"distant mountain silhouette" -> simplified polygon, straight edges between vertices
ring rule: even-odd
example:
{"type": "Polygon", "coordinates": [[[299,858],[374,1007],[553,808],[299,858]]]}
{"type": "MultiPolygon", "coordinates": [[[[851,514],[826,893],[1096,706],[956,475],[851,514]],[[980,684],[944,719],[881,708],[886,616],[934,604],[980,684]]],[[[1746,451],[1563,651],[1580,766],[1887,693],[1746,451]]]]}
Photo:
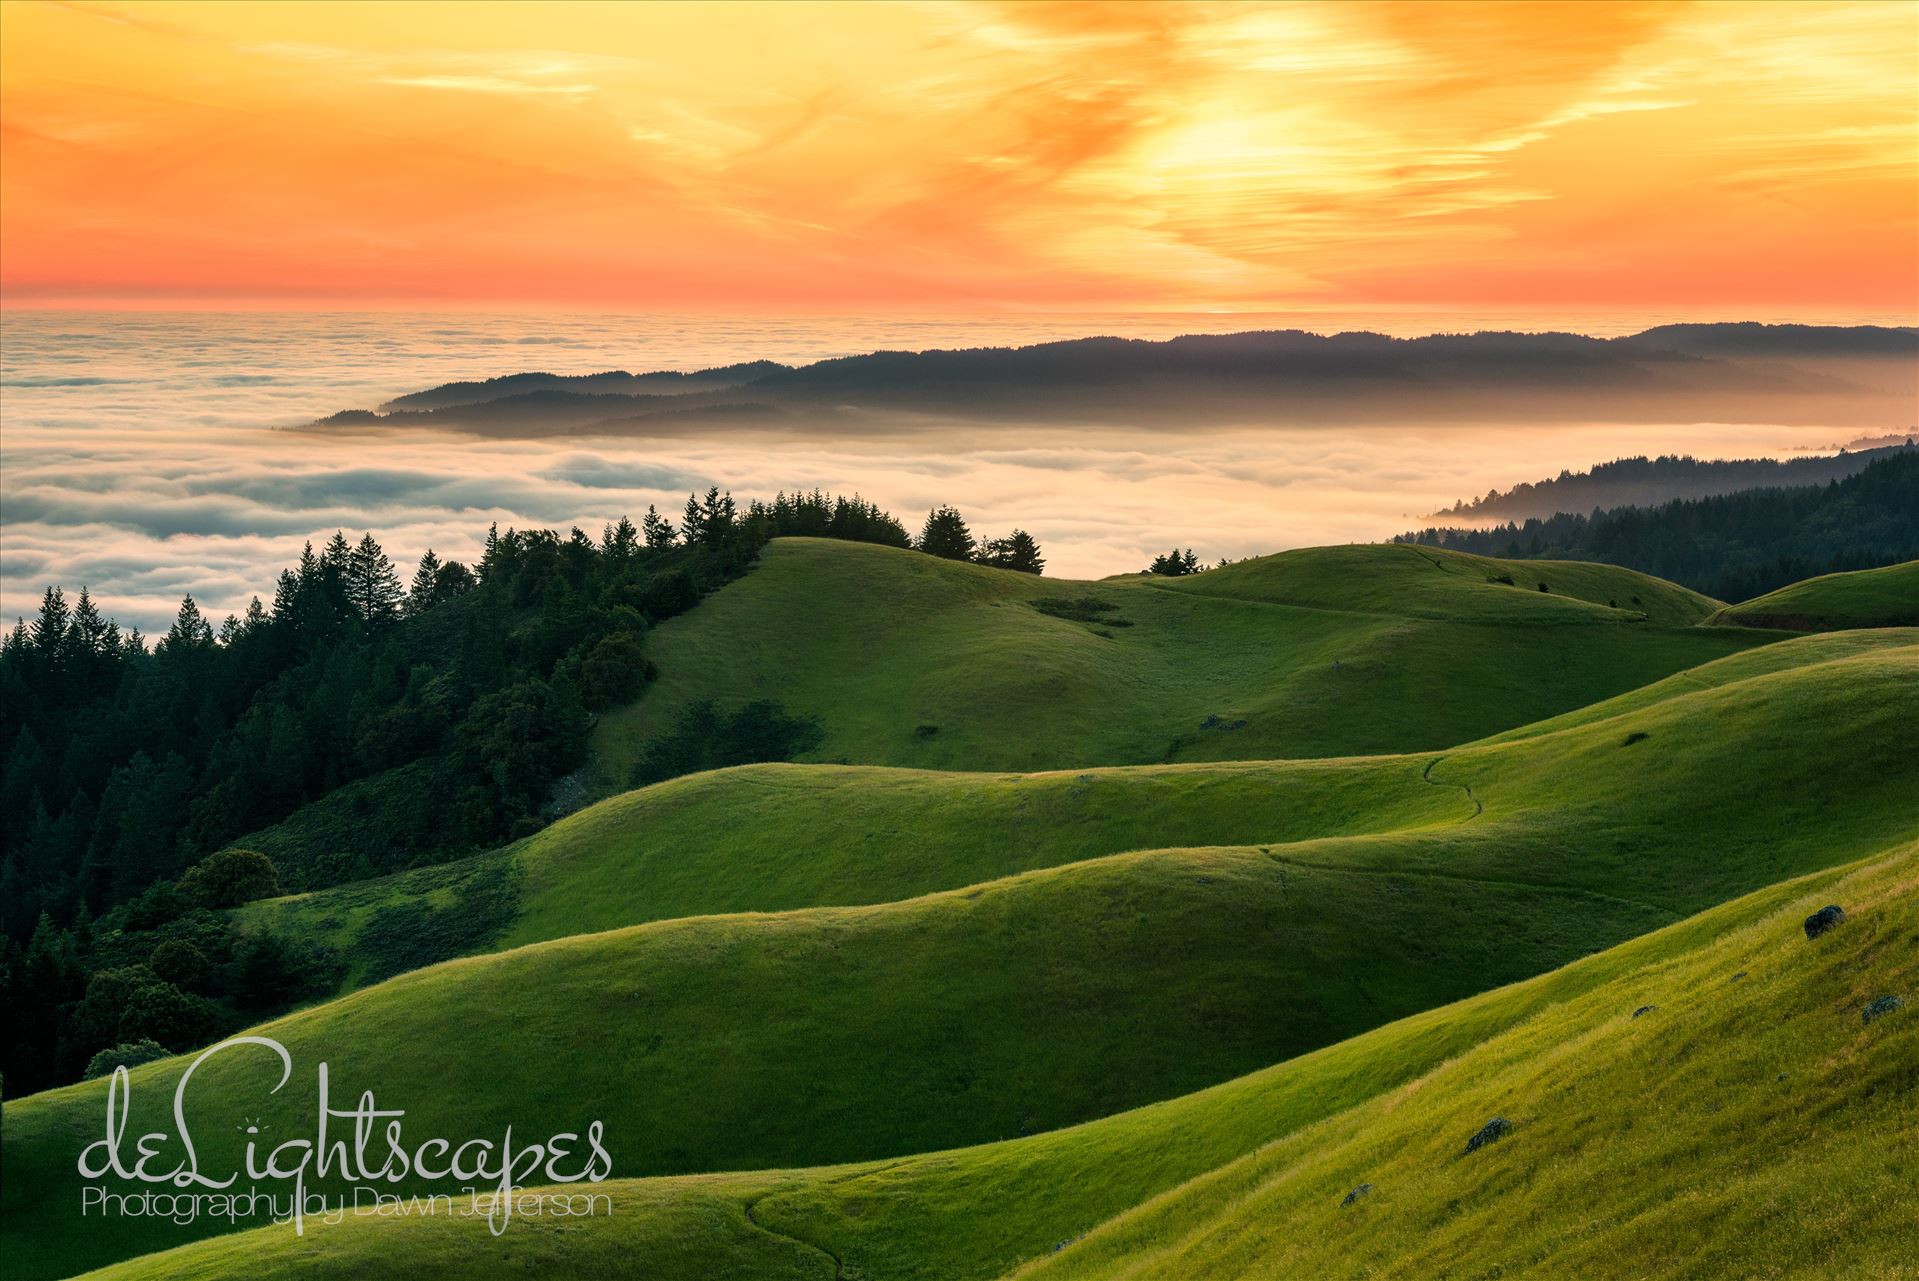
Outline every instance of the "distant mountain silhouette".
{"type": "Polygon", "coordinates": [[[383,412],[431,410],[492,401],[536,391],[567,391],[585,394],[668,394],[714,390],[738,386],[789,367],[763,360],[687,373],[668,370],[635,374],[620,370],[584,375],[559,375],[542,372],[517,373],[480,381],[455,382],[393,399],[380,407],[383,412]]]}
{"type": "Polygon", "coordinates": [[[395,399],[382,416],[338,415],[318,425],[432,425],[491,434],[653,431],[680,420],[712,425],[738,415],[759,423],[778,417],[799,428],[823,423],[873,424],[873,415],[919,415],[989,421],[1193,427],[1272,424],[1740,420],[1886,426],[1912,421],[1919,370],[1919,330],[1730,324],[1665,326],[1623,338],[1497,332],[1400,339],[1369,333],[1252,332],[1150,341],[1098,336],[1015,348],[877,352],[793,367],[760,361],[693,373],[516,374],[483,382],[456,383],[395,399]]]}
{"type": "Polygon", "coordinates": [[[1845,327],[1739,322],[1673,324],[1658,326],[1617,342],[1706,356],[1739,357],[1824,356],[1912,356],[1919,351],[1919,330],[1876,326],[1845,327]]]}

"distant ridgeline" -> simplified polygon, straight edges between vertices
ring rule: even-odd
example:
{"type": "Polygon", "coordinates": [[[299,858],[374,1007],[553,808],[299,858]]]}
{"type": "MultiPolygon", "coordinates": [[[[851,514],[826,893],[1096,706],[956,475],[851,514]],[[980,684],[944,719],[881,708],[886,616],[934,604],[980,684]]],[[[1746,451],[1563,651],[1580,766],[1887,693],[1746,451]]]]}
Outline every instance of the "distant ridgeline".
{"type": "MultiPolygon", "coordinates": [[[[1865,459],[1860,469],[1828,483],[1802,481],[1795,487],[1752,488],[1648,506],[1619,506],[1585,515],[1563,513],[1480,529],[1439,527],[1401,534],[1395,540],[1512,559],[1533,558],[1594,561],[1624,566],[1674,581],[1721,600],[1741,601],[1815,575],[1885,566],[1919,558],[1919,449],[1910,445],[1771,466],[1782,468],[1865,459]]],[[[1749,468],[1762,475],[1761,461],[1706,465],[1690,459],[1630,459],[1593,469],[1592,478],[1619,469],[1628,477],[1689,473],[1713,467],[1749,468]]],[[[1512,491],[1553,492],[1559,482],[1549,481],[1512,491]]]]}
{"type": "Polygon", "coordinates": [[[373,410],[349,410],[321,420],[314,427],[433,426],[484,435],[517,436],[564,433],[637,434],[739,422],[756,428],[842,421],[870,430],[874,413],[924,414],[1001,421],[1191,426],[1338,422],[1765,421],[1874,426],[1905,421],[1910,412],[1919,331],[1903,328],[1728,324],[1669,326],[1611,340],[1558,332],[1446,334],[1404,339],[1375,334],[1272,331],[1184,336],[1164,341],[1093,337],[1013,348],[877,352],[794,367],[761,361],[693,372],[517,373],[481,382],[459,382],[401,397],[373,410]]]}
{"type": "MultiPolygon", "coordinates": [[[[271,599],[215,625],[190,596],[155,646],[101,616],[83,587],[75,598],[49,586],[36,619],[19,623],[0,646],[0,1004],[8,1030],[0,1070],[12,1095],[77,1079],[95,1055],[117,1047],[194,1044],[334,986],[340,958],[266,933],[239,934],[220,910],[262,896],[326,886],[491,847],[550,821],[555,787],[583,762],[592,713],[635,698],[654,671],[640,649],[644,634],[750,568],[769,538],[794,534],[882,544],[1040,573],[1039,546],[1023,532],[977,543],[956,510],[936,509],[917,541],[895,517],[860,499],[811,493],[745,504],[712,488],[675,525],[651,509],[637,527],[623,517],[594,539],[579,529],[491,532],[474,568],[425,553],[408,588],[371,533],[354,545],[343,534],[281,574],[271,599]]],[[[762,726],[692,726],[680,748],[696,767],[771,759],[762,726]]]]}
{"type": "Polygon", "coordinates": [[[1522,519],[1627,506],[1648,506],[1679,499],[1707,497],[1762,487],[1782,488],[1821,485],[1855,474],[1874,462],[1919,447],[1912,436],[1881,447],[1794,459],[1699,460],[1690,456],[1629,457],[1597,465],[1587,472],[1562,471],[1557,477],[1533,483],[1521,483],[1504,492],[1494,489],[1482,498],[1459,502],[1434,514],[1441,517],[1522,519]]]}

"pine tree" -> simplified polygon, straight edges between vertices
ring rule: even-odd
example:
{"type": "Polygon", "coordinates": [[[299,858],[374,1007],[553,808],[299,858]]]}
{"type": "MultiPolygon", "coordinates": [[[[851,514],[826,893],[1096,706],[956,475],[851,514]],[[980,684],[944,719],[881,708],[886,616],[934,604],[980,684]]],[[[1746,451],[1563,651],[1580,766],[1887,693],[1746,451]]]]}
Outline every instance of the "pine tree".
{"type": "Polygon", "coordinates": [[[59,586],[49,586],[44,593],[40,613],[32,629],[32,640],[41,657],[50,663],[57,661],[64,644],[71,614],[59,586]]]}
{"type": "Polygon", "coordinates": [[[696,496],[690,494],[683,512],[681,527],[686,544],[690,547],[699,546],[703,540],[705,532],[701,508],[696,496]]]}
{"type": "Polygon", "coordinates": [[[651,551],[662,551],[674,544],[677,534],[672,523],[659,515],[656,508],[650,504],[646,514],[641,523],[641,532],[647,549],[651,551]]]}
{"type": "Polygon", "coordinates": [[[941,506],[930,512],[916,545],[918,550],[947,559],[958,560],[971,560],[976,552],[975,540],[959,512],[951,506],[941,506]]]}
{"type": "Polygon", "coordinates": [[[603,531],[601,554],[615,565],[623,564],[638,551],[640,543],[639,532],[628,518],[623,514],[617,522],[606,525],[603,531]]]}
{"type": "Polygon", "coordinates": [[[179,657],[211,648],[214,642],[212,629],[201,613],[191,594],[184,596],[172,626],[159,643],[156,652],[179,657]]]}
{"type": "Polygon", "coordinates": [[[420,560],[408,592],[405,608],[409,615],[418,614],[437,602],[436,591],[436,581],[442,565],[434,550],[428,548],[420,560]]]}
{"type": "Polygon", "coordinates": [[[113,625],[104,620],[91,600],[88,587],[83,586],[72,614],[68,636],[87,656],[97,656],[105,651],[107,639],[113,625]]]}
{"type": "Polygon", "coordinates": [[[382,626],[396,619],[405,595],[391,561],[369,531],[348,554],[345,579],[348,602],[362,620],[371,626],[382,626]]]}
{"type": "Polygon", "coordinates": [[[1017,529],[1006,538],[989,540],[982,548],[979,558],[981,564],[1038,575],[1043,574],[1045,562],[1038,544],[1026,531],[1017,529]]]}
{"type": "Polygon", "coordinates": [[[344,536],[343,531],[337,530],[320,556],[320,565],[323,570],[330,570],[336,574],[345,575],[352,553],[352,548],[344,536]]]}
{"type": "Polygon", "coordinates": [[[1199,572],[1200,566],[1197,556],[1192,549],[1186,549],[1183,553],[1176,547],[1169,552],[1157,556],[1148,568],[1147,573],[1169,576],[1185,576],[1199,572]]]}

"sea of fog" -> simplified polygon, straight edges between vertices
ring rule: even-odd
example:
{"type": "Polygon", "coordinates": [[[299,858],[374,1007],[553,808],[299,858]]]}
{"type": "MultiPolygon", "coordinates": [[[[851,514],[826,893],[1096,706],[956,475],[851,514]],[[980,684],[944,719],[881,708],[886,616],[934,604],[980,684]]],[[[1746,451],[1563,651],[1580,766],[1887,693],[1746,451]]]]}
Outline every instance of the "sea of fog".
{"type": "Polygon", "coordinates": [[[374,532],[404,569],[429,546],[445,557],[472,558],[491,524],[588,528],[654,504],[675,515],[689,491],[717,484],[744,498],[798,488],[862,493],[915,526],[932,504],[955,503],[982,535],[1024,527],[1042,542],[1051,576],[1090,578],[1140,569],[1157,549],[1189,545],[1210,561],[1315,544],[1385,539],[1457,499],[1632,453],[1689,452],[1704,457],[1779,456],[1848,439],[1848,430],[1730,424],[1245,429],[1196,432],[907,426],[850,437],[679,435],[672,439],[495,441],[418,431],[331,436],[288,428],[441,383],[521,371],[688,370],[761,358],[797,363],[882,349],[1004,345],[1105,333],[1148,338],[1254,329],[1372,330],[1403,335],[1502,328],[1617,334],[1684,317],[1518,316],[1493,313],[1030,315],[1000,318],[654,316],[7,312],[0,320],[0,618],[32,614],[46,585],[85,586],[111,615],[150,632],[163,627],[188,592],[217,618],[270,591],[278,570],[336,529],[374,532]]]}

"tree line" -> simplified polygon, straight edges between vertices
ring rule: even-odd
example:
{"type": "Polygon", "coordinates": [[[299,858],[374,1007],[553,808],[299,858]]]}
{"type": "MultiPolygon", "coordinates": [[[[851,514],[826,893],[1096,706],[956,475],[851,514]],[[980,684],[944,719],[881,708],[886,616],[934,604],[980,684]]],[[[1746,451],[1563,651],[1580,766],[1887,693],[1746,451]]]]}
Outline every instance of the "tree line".
{"type": "MultiPolygon", "coordinates": [[[[637,525],[623,516],[600,532],[492,529],[472,566],[425,551],[406,582],[376,537],[339,534],[280,573],[270,597],[215,623],[189,595],[156,643],[104,617],[88,591],[48,586],[36,618],[19,621],[0,644],[0,994],[9,1030],[0,1069],[14,1094],[77,1078],[97,1055],[147,1042],[174,1052],[336,984],[339,960],[286,940],[235,930],[225,909],[248,898],[359,879],[496,846],[550,821],[554,786],[584,761],[591,714],[636,697],[653,670],[641,651],[645,633],[749,568],[768,539],[791,534],[913,546],[902,522],[863,499],[809,492],[742,504],[716,487],[689,498],[677,524],[651,507],[637,525]]],[[[1038,546],[1017,554],[1038,573],[1038,546]]]]}
{"type": "Polygon", "coordinates": [[[1738,602],[1820,574],[1877,567],[1919,558],[1919,452],[1900,451],[1840,480],[1817,486],[1756,489],[1647,507],[1630,506],[1507,523],[1486,529],[1430,528],[1401,534],[1395,540],[1512,559],[1569,559],[1617,564],[1668,579],[1720,600],[1738,602]]]}

